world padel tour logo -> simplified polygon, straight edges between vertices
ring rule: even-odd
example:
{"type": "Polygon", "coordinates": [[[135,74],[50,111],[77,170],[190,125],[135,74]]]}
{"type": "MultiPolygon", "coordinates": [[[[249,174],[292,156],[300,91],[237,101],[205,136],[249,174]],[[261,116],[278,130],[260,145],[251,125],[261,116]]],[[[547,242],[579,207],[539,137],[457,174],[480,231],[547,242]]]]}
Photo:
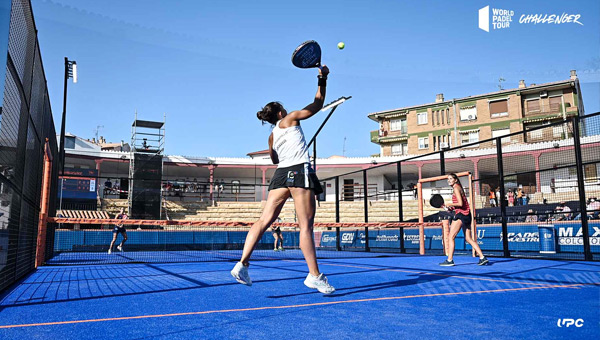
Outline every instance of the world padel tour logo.
{"type": "MultiPolygon", "coordinates": [[[[513,18],[515,15],[515,10],[492,8],[486,6],[486,7],[479,9],[479,28],[487,32],[491,29],[494,30],[506,29],[510,28],[513,23],[513,18]]],[[[518,24],[531,24],[535,25],[540,24],[578,24],[583,26],[583,24],[580,20],[581,16],[580,14],[569,14],[564,12],[560,14],[521,14],[519,17],[518,24]]]]}

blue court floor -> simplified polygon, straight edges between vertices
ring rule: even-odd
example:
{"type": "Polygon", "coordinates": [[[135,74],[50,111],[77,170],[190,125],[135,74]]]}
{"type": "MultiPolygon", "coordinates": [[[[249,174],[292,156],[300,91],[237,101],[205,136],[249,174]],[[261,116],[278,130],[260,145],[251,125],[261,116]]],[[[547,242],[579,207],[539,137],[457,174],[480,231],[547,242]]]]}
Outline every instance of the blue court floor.
{"type": "Polygon", "coordinates": [[[320,268],[337,289],[335,294],[325,296],[302,285],[308,269],[303,261],[288,259],[252,262],[250,273],[255,284],[250,288],[236,283],[229,274],[234,262],[177,263],[173,264],[130,264],[42,267],[0,295],[0,339],[325,339],[600,339],[600,263],[565,261],[492,258],[490,266],[477,266],[475,258],[464,256],[455,257],[456,267],[439,267],[443,257],[391,254],[387,257],[363,257],[320,260],[320,268]]]}

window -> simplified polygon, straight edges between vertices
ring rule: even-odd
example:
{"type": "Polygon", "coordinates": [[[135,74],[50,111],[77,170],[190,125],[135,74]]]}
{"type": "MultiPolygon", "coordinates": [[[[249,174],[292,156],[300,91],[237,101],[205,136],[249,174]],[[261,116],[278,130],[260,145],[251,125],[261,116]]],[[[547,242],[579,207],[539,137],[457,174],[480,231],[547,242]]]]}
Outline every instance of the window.
{"type": "Polygon", "coordinates": [[[407,153],[408,148],[407,147],[407,143],[401,143],[399,144],[393,144],[392,147],[392,155],[406,155],[407,153]]]}
{"type": "Polygon", "coordinates": [[[446,120],[448,125],[449,123],[450,125],[451,120],[450,122],[450,110],[448,109],[446,109],[447,120],[446,120]]]}
{"type": "Polygon", "coordinates": [[[562,96],[555,96],[549,98],[550,112],[553,113],[559,113],[561,112],[562,96]]]}
{"type": "Polygon", "coordinates": [[[65,139],[65,149],[75,149],[75,137],[71,136],[66,136],[65,139]]]}
{"type": "Polygon", "coordinates": [[[435,126],[436,124],[436,111],[432,111],[432,125],[435,126]]]}
{"type": "Polygon", "coordinates": [[[238,180],[232,180],[231,183],[231,193],[234,194],[239,194],[240,192],[240,181],[238,180]]]}
{"type": "Polygon", "coordinates": [[[584,182],[588,183],[592,183],[597,182],[599,178],[598,179],[597,165],[595,164],[586,164],[588,165],[584,165],[584,182]]]}
{"type": "Polygon", "coordinates": [[[418,125],[427,124],[428,121],[427,116],[427,112],[421,112],[417,113],[417,123],[418,125]]]}
{"type": "Polygon", "coordinates": [[[450,139],[450,135],[444,135],[439,137],[441,137],[440,149],[449,148],[451,147],[450,139]]]}
{"type": "Polygon", "coordinates": [[[490,114],[492,118],[506,116],[508,116],[508,102],[507,98],[502,100],[492,101],[489,102],[489,106],[490,114]]]}
{"type": "Polygon", "coordinates": [[[528,113],[531,112],[539,112],[540,110],[540,108],[539,99],[535,99],[533,100],[527,100],[526,103],[527,106],[526,110],[528,113]]]}
{"type": "Polygon", "coordinates": [[[554,126],[552,127],[553,135],[554,138],[564,138],[563,136],[564,126],[562,125],[558,125],[560,126],[554,126]]]}
{"type": "Polygon", "coordinates": [[[440,111],[439,110],[435,111],[435,112],[437,120],[437,124],[439,125],[441,124],[440,117],[440,111]]]}
{"type": "Polygon", "coordinates": [[[429,144],[428,137],[420,137],[422,138],[418,138],[418,148],[421,149],[429,149],[429,144]]]}
{"type": "MultiPolygon", "coordinates": [[[[492,137],[495,138],[506,135],[510,134],[510,128],[503,128],[505,129],[492,130],[492,137]]],[[[510,141],[510,137],[505,137],[507,138],[502,138],[501,141],[502,144],[511,142],[510,141]]],[[[493,143],[494,145],[496,144],[496,140],[494,139],[493,143]]]]}
{"type": "MultiPolygon", "coordinates": [[[[461,145],[463,145],[473,143],[479,141],[479,131],[471,131],[469,132],[461,133],[461,145]]],[[[479,145],[472,145],[474,146],[469,146],[472,147],[476,147],[479,145]]]]}
{"type": "Polygon", "coordinates": [[[407,128],[406,119],[394,119],[392,120],[391,121],[391,126],[390,130],[392,131],[396,131],[400,130],[402,134],[407,132],[407,128]]]}
{"type": "Polygon", "coordinates": [[[477,114],[476,105],[471,105],[473,106],[461,107],[460,112],[460,119],[461,121],[465,121],[476,120],[477,118],[477,114]]]}
{"type": "Polygon", "coordinates": [[[529,137],[531,140],[535,140],[542,139],[543,137],[543,130],[545,129],[539,129],[532,131],[528,132],[529,137]]]}

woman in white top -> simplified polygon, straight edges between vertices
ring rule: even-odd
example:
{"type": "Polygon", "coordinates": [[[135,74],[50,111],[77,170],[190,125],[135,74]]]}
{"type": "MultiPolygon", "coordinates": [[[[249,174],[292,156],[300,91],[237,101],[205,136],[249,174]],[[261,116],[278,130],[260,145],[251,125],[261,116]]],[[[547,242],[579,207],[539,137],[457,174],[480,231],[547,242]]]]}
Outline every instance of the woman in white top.
{"type": "Polygon", "coordinates": [[[278,165],[277,169],[271,181],[267,201],[261,216],[253,225],[247,235],[241,259],[230,273],[240,283],[250,286],[252,282],[248,274],[249,261],[253,251],[263,234],[278,217],[287,199],[291,196],[294,201],[300,232],[300,246],[308,266],[309,272],[303,284],[326,294],[334,293],[335,289],[329,284],[326,277],[319,270],[316,257],[313,232],[313,228],[315,213],[315,195],[321,193],[322,189],[316,176],[310,165],[307,145],[299,121],[310,118],[322,109],[324,103],[326,91],[326,82],[329,71],[326,65],[319,70],[318,81],[318,88],[313,102],[301,110],[288,113],[279,102],[270,102],[256,115],[260,121],[271,123],[274,127],[268,141],[271,160],[278,165]]]}

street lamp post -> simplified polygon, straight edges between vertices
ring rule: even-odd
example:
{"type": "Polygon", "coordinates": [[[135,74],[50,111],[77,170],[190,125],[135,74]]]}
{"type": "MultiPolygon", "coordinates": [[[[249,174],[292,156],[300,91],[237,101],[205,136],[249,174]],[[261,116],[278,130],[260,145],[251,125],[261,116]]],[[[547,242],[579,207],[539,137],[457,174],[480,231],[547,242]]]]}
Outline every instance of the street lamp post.
{"type": "Polygon", "coordinates": [[[72,61],[65,57],[65,65],[64,86],[64,90],[63,107],[61,129],[60,143],[59,156],[60,172],[61,176],[64,175],[64,171],[65,153],[64,149],[65,141],[65,133],[66,113],[67,91],[67,83],[69,78],[73,78],[73,82],[77,84],[77,66],[76,61],[72,61]]]}

